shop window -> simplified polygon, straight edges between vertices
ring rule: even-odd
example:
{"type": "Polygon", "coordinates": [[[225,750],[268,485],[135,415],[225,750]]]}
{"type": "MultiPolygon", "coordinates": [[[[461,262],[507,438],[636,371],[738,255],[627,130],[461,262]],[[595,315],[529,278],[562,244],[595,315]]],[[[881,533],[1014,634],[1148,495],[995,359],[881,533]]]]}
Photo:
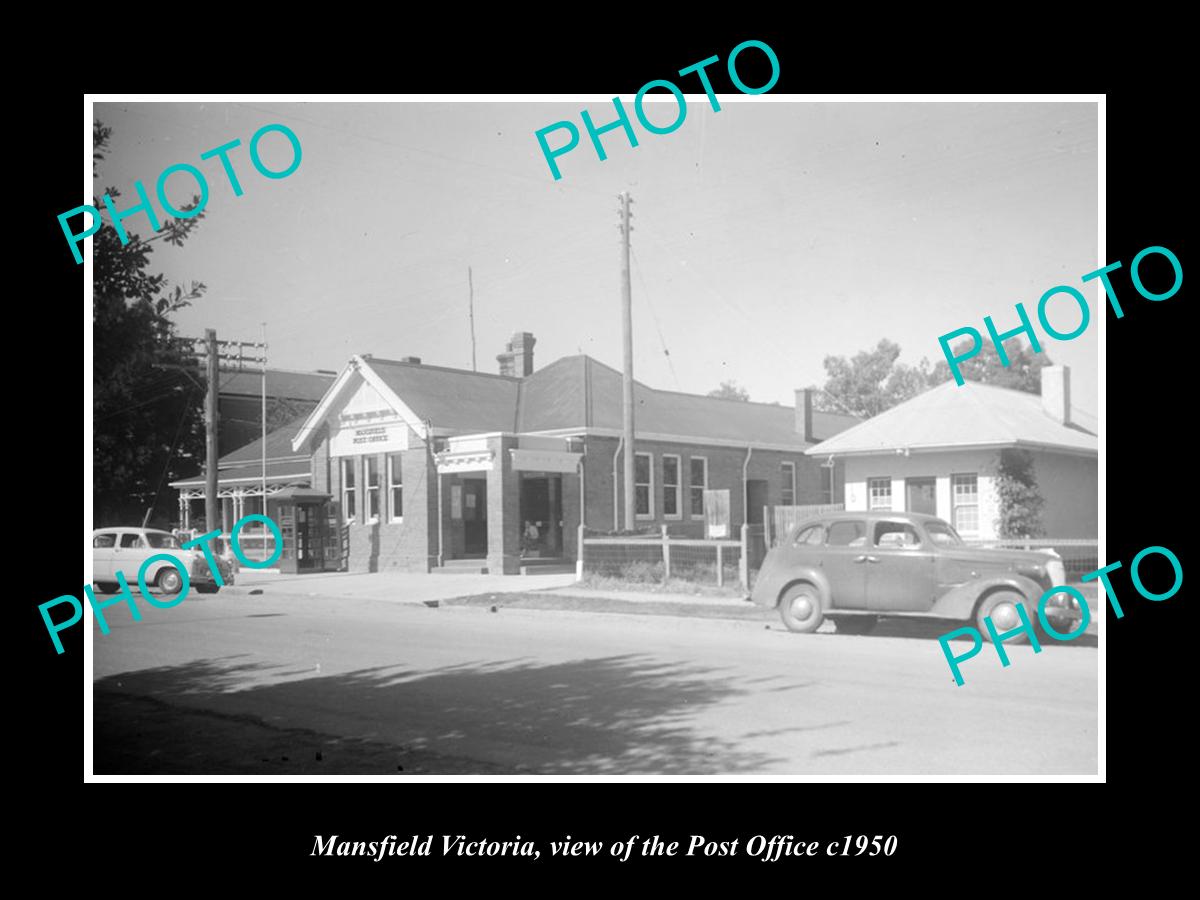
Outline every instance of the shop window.
{"type": "Polygon", "coordinates": [[[977,475],[973,474],[952,475],[952,485],[953,525],[958,532],[965,534],[978,534],[979,527],[977,475]]]}
{"type": "Polygon", "coordinates": [[[653,518],[654,514],[653,501],[653,458],[651,453],[635,453],[635,474],[634,478],[635,490],[635,515],[644,518],[653,518]]]}
{"type": "Polygon", "coordinates": [[[869,510],[892,510],[892,485],[890,476],[883,478],[868,478],[869,510]]]}
{"type": "Polygon", "coordinates": [[[791,506],[795,505],[796,480],[795,468],[795,464],[791,462],[783,462],[781,465],[782,485],[781,500],[781,505],[786,506],[791,506]]]}
{"type": "Polygon", "coordinates": [[[402,458],[398,453],[388,455],[388,477],[390,512],[391,522],[403,522],[402,458]]]}
{"type": "Polygon", "coordinates": [[[342,495],[342,506],[344,519],[347,523],[357,521],[357,492],[355,472],[357,457],[346,457],[341,459],[342,495]]]}
{"type": "Polygon", "coordinates": [[[689,489],[690,513],[693,516],[703,517],[704,513],[703,495],[708,486],[707,475],[707,458],[694,456],[689,459],[690,470],[689,489]]]}
{"type": "Polygon", "coordinates": [[[681,459],[679,455],[664,454],[662,458],[663,462],[663,509],[664,517],[679,518],[681,514],[680,504],[681,496],[680,470],[681,466],[681,459]]]}

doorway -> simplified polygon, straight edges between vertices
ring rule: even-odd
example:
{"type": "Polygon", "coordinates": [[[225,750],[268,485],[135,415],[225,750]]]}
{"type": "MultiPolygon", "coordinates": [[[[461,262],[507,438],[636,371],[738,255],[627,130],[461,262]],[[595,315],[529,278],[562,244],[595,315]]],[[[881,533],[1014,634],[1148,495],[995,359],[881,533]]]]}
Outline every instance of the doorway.
{"type": "Polygon", "coordinates": [[[760,479],[748,479],[746,483],[747,489],[747,507],[745,520],[747,524],[761,526],[763,522],[764,508],[768,502],[768,481],[760,479]]]}
{"type": "Polygon", "coordinates": [[[464,541],[463,558],[486,558],[488,550],[487,495],[487,481],[483,478],[463,478],[462,482],[464,541]]]}
{"type": "Polygon", "coordinates": [[[906,511],[936,515],[936,479],[932,477],[910,478],[905,480],[906,490],[906,511]]]}
{"type": "Polygon", "coordinates": [[[561,556],[563,551],[562,530],[562,475],[542,473],[522,473],[520,498],[521,554],[523,558],[556,558],[561,556]]]}

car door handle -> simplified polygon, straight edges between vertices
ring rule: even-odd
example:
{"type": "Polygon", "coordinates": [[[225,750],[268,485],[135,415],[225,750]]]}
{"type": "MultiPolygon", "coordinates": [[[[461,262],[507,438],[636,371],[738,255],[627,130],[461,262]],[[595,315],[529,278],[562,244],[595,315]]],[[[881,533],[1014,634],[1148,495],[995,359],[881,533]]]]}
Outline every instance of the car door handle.
{"type": "Polygon", "coordinates": [[[872,563],[878,563],[879,561],[878,557],[867,555],[861,555],[857,557],[853,560],[857,563],[867,562],[872,563]]]}

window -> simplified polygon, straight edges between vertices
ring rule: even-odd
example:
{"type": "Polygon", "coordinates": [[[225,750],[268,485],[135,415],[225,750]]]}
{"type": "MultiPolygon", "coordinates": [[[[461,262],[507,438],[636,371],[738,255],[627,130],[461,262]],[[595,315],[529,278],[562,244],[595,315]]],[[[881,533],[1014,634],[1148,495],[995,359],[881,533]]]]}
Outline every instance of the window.
{"type": "Polygon", "coordinates": [[[874,542],[876,547],[885,548],[915,548],[920,546],[921,540],[917,530],[911,524],[900,522],[880,522],[875,525],[874,534],[874,542]]]}
{"type": "Polygon", "coordinates": [[[342,471],[342,505],[345,522],[354,522],[357,517],[355,466],[357,458],[347,457],[342,459],[341,465],[342,471]]]}
{"type": "Polygon", "coordinates": [[[691,516],[704,516],[703,494],[708,485],[707,476],[707,459],[703,457],[691,457],[689,461],[690,469],[689,490],[690,512],[691,516]]]}
{"type": "Polygon", "coordinates": [[[680,498],[681,489],[680,476],[681,459],[679,455],[664,454],[662,458],[663,464],[663,512],[665,517],[677,518],[681,517],[680,498]]]}
{"type": "Polygon", "coordinates": [[[403,521],[402,461],[401,455],[397,453],[388,455],[388,475],[390,511],[390,518],[394,523],[403,521]]]}
{"type": "Polygon", "coordinates": [[[821,525],[814,525],[806,528],[798,533],[794,542],[795,545],[822,545],[825,541],[825,528],[821,525]]]}
{"type": "Polygon", "coordinates": [[[978,505],[978,493],[977,476],[974,474],[952,475],[952,488],[953,526],[960,532],[971,534],[978,533],[979,528],[978,505]]]}
{"type": "Polygon", "coordinates": [[[788,506],[795,506],[796,477],[795,470],[795,464],[791,462],[785,462],[781,463],[782,484],[781,505],[788,506]]]}
{"type": "Polygon", "coordinates": [[[868,479],[868,494],[869,502],[868,509],[873,510],[892,510],[891,477],[868,479]]]}
{"type": "Polygon", "coordinates": [[[366,512],[367,522],[373,523],[379,521],[380,515],[380,469],[378,456],[369,456],[365,458],[366,464],[366,489],[367,497],[366,512]]]}
{"type": "Polygon", "coordinates": [[[149,533],[146,537],[151,548],[158,549],[181,549],[179,542],[175,536],[170,534],[165,534],[149,533]]]}
{"type": "Polygon", "coordinates": [[[102,534],[94,536],[93,545],[94,548],[111,548],[115,546],[116,540],[116,534],[102,534]]]}
{"type": "Polygon", "coordinates": [[[862,546],[865,542],[865,524],[861,521],[838,521],[829,526],[827,544],[831,546],[862,546]]]}
{"type": "Polygon", "coordinates": [[[639,517],[652,518],[654,514],[653,505],[653,473],[652,453],[635,453],[635,473],[634,477],[635,489],[635,514],[639,517]]]}
{"type": "Polygon", "coordinates": [[[128,548],[145,549],[147,545],[143,538],[140,535],[132,533],[123,533],[120,538],[119,546],[122,548],[128,548]]]}

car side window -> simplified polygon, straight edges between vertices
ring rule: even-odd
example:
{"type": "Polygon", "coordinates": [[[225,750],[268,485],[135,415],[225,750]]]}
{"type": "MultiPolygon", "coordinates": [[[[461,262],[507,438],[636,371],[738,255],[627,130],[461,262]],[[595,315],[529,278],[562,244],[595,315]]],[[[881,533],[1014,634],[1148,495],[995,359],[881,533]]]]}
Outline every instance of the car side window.
{"type": "Polygon", "coordinates": [[[874,532],[874,543],[876,547],[902,549],[920,547],[921,539],[915,527],[907,523],[882,521],[875,524],[874,532]]]}
{"type": "Polygon", "coordinates": [[[116,535],[112,534],[101,534],[95,536],[93,540],[93,548],[111,548],[115,545],[116,539],[116,535]]]}
{"type": "Polygon", "coordinates": [[[821,525],[814,525],[800,531],[797,535],[794,542],[795,546],[806,545],[822,545],[825,541],[825,528],[821,525]]]}
{"type": "Polygon", "coordinates": [[[866,533],[865,524],[861,521],[838,521],[829,526],[826,544],[830,546],[860,546],[865,543],[866,533]]]}
{"type": "Polygon", "coordinates": [[[126,533],[121,535],[120,540],[120,548],[143,548],[146,546],[144,541],[140,535],[131,533],[126,533]]]}

